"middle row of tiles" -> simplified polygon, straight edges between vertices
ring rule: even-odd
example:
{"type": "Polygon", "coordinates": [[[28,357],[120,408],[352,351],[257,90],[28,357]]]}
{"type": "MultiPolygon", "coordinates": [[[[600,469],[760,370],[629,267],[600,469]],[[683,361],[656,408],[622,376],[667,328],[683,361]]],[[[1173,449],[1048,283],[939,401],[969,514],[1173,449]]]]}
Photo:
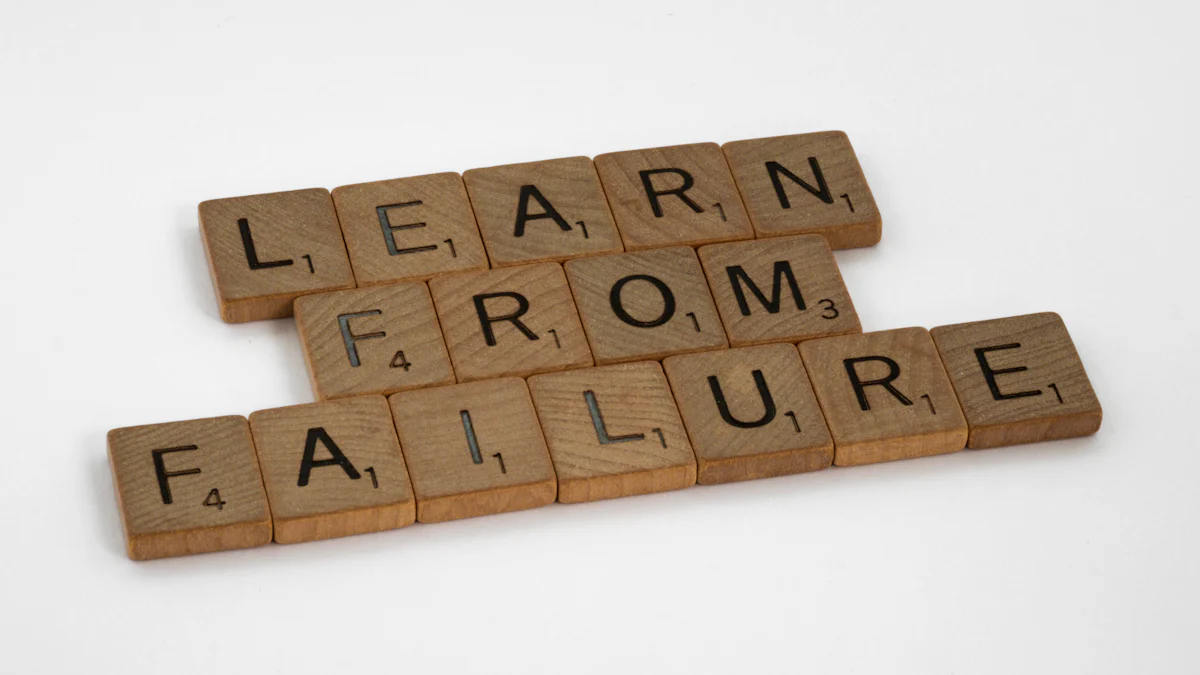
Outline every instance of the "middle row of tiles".
{"type": "Polygon", "coordinates": [[[428,283],[408,282],[304,296],[296,301],[295,315],[315,393],[319,400],[366,394],[386,394],[432,386],[651,359],[705,350],[860,333],[861,325],[827,242],[816,234],[711,245],[699,248],[679,247],[572,260],[565,264],[545,263],[436,277],[428,283]]]}

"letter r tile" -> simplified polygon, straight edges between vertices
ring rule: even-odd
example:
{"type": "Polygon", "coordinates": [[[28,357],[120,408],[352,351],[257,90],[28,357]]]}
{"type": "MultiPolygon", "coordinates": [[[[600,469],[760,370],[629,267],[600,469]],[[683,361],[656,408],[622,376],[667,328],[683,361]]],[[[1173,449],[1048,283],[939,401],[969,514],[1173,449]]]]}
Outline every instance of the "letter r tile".
{"type": "Polygon", "coordinates": [[[265,545],[272,540],[272,523],[247,419],[240,416],[223,417],[113,429],[108,435],[108,452],[130,559],[143,560],[265,545]]]}
{"type": "Polygon", "coordinates": [[[558,478],[559,501],[566,503],[583,502],[685,488],[696,482],[696,460],[663,371],[657,362],[638,362],[540,375],[529,378],[529,385],[558,478]]]}
{"type": "Polygon", "coordinates": [[[435,277],[429,284],[458,382],[509,376],[523,377],[531,374],[592,365],[592,357],[561,265],[557,263],[536,264],[435,277]]]}
{"type": "Polygon", "coordinates": [[[900,329],[811,340],[800,344],[800,352],[835,444],[835,465],[848,466],[954,452],[965,448],[968,427],[946,372],[928,331],[923,328],[900,329]]]}
{"type": "Polygon", "coordinates": [[[355,281],[329,192],[323,188],[204,201],[199,206],[200,228],[222,318],[229,323],[292,317],[294,299],[304,294],[355,287],[355,281]]]}
{"type": "Polygon", "coordinates": [[[454,374],[428,289],[423,282],[403,282],[300,297],[295,303],[296,322],[315,395],[318,400],[365,394],[389,394],[404,390],[455,383],[454,374]]]}
{"type": "Polygon", "coordinates": [[[696,245],[753,238],[754,232],[720,147],[712,142],[602,154],[594,160],[627,252],[677,245],[696,245]]]}
{"type": "Polygon", "coordinates": [[[1060,316],[1054,313],[1035,314],[937,327],[931,331],[970,426],[969,448],[985,448],[1088,435],[1096,432],[1101,424],[1102,410],[1071,338],[1060,316]]]}

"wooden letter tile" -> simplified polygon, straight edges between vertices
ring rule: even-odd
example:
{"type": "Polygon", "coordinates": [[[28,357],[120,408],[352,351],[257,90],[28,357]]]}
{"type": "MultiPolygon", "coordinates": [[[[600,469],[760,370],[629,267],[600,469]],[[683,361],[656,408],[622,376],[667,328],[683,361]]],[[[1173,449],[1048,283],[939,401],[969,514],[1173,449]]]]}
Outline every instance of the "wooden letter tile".
{"type": "Polygon", "coordinates": [[[358,285],[365,286],[401,281],[425,280],[437,274],[460,271],[486,269],[488,262],[461,176],[455,172],[343,186],[334,189],[332,194],[358,285]]]}
{"type": "Polygon", "coordinates": [[[300,297],[295,303],[296,321],[314,391],[319,400],[362,394],[389,394],[404,390],[436,385],[454,384],[455,378],[428,289],[423,282],[404,282],[300,297]]]}
{"type": "Polygon", "coordinates": [[[233,416],[114,429],[108,433],[108,451],[130,559],[143,560],[265,545],[272,540],[272,523],[248,423],[243,416],[233,416]]]}
{"type": "Polygon", "coordinates": [[[815,234],[711,245],[700,248],[699,255],[732,346],[740,346],[785,341],[797,342],[813,338],[861,332],[861,325],[832,253],[824,239],[815,234]]]}
{"type": "Polygon", "coordinates": [[[626,250],[631,251],[675,245],[695,245],[754,238],[753,230],[720,147],[712,143],[694,144],[605,154],[595,157],[595,165],[606,193],[626,250]]]}
{"type": "Polygon", "coordinates": [[[497,268],[519,264],[563,260],[586,255],[619,252],[623,250],[608,204],[592,161],[586,157],[567,158],[470,170],[464,173],[464,179],[492,266],[497,268]]]}
{"type": "Polygon", "coordinates": [[[290,317],[295,297],[308,293],[356,287],[329,191],[322,189],[307,189],[294,191],[205,201],[199,205],[200,229],[222,317],[226,322],[241,322],[290,317]]]}
{"type": "Polygon", "coordinates": [[[722,146],[758,237],[805,233],[822,234],[834,250],[878,244],[881,236],[881,217],[849,140],[843,131],[824,132],[731,142],[722,146]]]}
{"type": "Polygon", "coordinates": [[[556,262],[437,277],[429,283],[457,378],[461,382],[505,376],[519,376],[591,365],[592,358],[562,267],[556,262]]]}
{"type": "Polygon", "coordinates": [[[415,522],[415,501],[387,402],[382,396],[369,396],[259,411],[249,417],[275,528],[274,540],[282,545],[393,529],[415,522]]]}
{"type": "Polygon", "coordinates": [[[945,364],[970,428],[968,448],[985,448],[1088,435],[1096,432],[1101,424],[1102,410],[1073,343],[1060,316],[1053,312],[937,327],[931,333],[945,364]]]}
{"type": "Polygon", "coordinates": [[[417,500],[417,519],[423,522],[437,522],[544,506],[555,501],[557,487],[554,471],[526,384],[520,378],[506,378],[396,394],[389,399],[417,500]]]}
{"type": "Polygon", "coordinates": [[[529,385],[558,477],[559,502],[570,503],[591,501],[685,488],[696,483],[696,460],[661,366],[656,362],[640,362],[542,375],[529,378],[529,385]]]}
{"type": "Polygon", "coordinates": [[[965,448],[968,427],[944,368],[928,331],[922,328],[906,328],[893,330],[811,340],[800,344],[800,351],[835,443],[835,465],[848,466],[954,452],[965,448]]]}
{"type": "Polygon", "coordinates": [[[698,483],[712,484],[807,472],[827,468],[834,459],[834,445],[796,347],[790,344],[774,344],[668,357],[663,363],[680,411],[691,438],[698,463],[698,483]]]}
{"type": "Polygon", "coordinates": [[[565,267],[595,361],[600,365],[636,360],[659,359],[667,355],[727,347],[726,336],[695,252],[686,246],[567,261],[565,267]]]}

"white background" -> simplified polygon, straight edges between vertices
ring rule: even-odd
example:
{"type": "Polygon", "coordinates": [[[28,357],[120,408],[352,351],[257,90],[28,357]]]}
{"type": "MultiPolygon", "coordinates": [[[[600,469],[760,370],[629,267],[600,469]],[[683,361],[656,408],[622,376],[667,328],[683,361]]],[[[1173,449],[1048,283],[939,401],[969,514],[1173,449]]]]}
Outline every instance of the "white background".
{"type": "Polygon", "coordinates": [[[834,2],[514,3],[293,2],[268,5],[3,1],[0,41],[0,673],[776,673],[1197,673],[1200,445],[1194,436],[1198,379],[1197,262],[1197,9],[1189,2],[834,2]],[[219,320],[197,230],[199,200],[686,142],[723,141],[829,129],[849,132],[885,219],[882,244],[837,255],[866,330],[957,322],[1049,310],[1063,314],[1106,411],[1103,429],[1091,438],[869,466],[577,506],[562,506],[324,542],[142,563],[127,560],[104,449],[109,428],[252,411],[313,400],[291,320],[228,326],[219,320]]]}

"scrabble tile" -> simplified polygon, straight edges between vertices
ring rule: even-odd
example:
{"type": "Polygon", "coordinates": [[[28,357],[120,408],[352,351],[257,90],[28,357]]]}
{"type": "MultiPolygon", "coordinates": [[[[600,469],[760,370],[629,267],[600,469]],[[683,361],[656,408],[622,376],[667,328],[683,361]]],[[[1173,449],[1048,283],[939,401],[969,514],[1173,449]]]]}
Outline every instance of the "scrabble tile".
{"type": "Polygon", "coordinates": [[[293,191],[205,201],[199,205],[200,228],[222,318],[232,323],[290,317],[295,297],[309,293],[356,287],[330,193],[322,188],[293,191]]]}
{"type": "Polygon", "coordinates": [[[575,503],[687,488],[696,482],[696,460],[661,366],[656,362],[639,362],[541,375],[529,378],[529,385],[558,478],[558,501],[575,503]]]}
{"type": "Polygon", "coordinates": [[[544,506],[555,501],[557,487],[554,471],[525,381],[518,378],[505,378],[395,394],[389,399],[417,500],[417,518],[422,522],[437,522],[544,506]]]}
{"type": "Polygon", "coordinates": [[[834,457],[834,445],[797,349],[791,344],[774,344],[668,357],[662,362],[693,445],[698,464],[698,483],[712,484],[807,472],[830,467],[834,457]]]}
{"type": "Polygon", "coordinates": [[[425,280],[439,274],[461,271],[488,269],[488,262],[461,176],[453,172],[435,174],[336,187],[332,193],[358,286],[365,286],[395,282],[425,280]]]}
{"type": "Polygon", "coordinates": [[[430,281],[430,287],[457,378],[461,382],[505,376],[523,377],[531,374],[592,365],[592,358],[561,265],[553,262],[438,277],[430,281]]]}
{"type": "Polygon", "coordinates": [[[492,267],[501,267],[534,262],[561,261],[575,257],[623,251],[623,247],[592,161],[585,156],[468,170],[464,174],[464,179],[492,267]]]}
{"type": "Polygon", "coordinates": [[[320,400],[362,394],[389,394],[408,389],[455,383],[454,374],[428,289],[423,282],[403,282],[307,296],[297,299],[295,307],[297,326],[315,395],[320,400]]]}
{"type": "Polygon", "coordinates": [[[815,234],[709,245],[701,248],[698,253],[731,344],[737,346],[786,341],[796,342],[817,337],[861,333],[861,324],[832,253],[824,239],[815,234]]]}
{"type": "Polygon", "coordinates": [[[626,250],[631,251],[675,245],[695,245],[754,238],[753,230],[720,147],[713,143],[694,144],[605,154],[595,157],[595,164],[608,199],[626,250]]]}
{"type": "Polygon", "coordinates": [[[900,329],[812,340],[800,343],[800,351],[835,443],[835,465],[848,466],[954,452],[965,448],[968,427],[944,368],[928,331],[922,328],[900,329]]]}
{"type": "Polygon", "coordinates": [[[277,544],[294,543],[394,529],[412,524],[415,519],[415,500],[387,402],[382,396],[368,396],[258,411],[250,415],[250,423],[270,506],[277,544]]]}
{"type": "Polygon", "coordinates": [[[240,416],[214,418],[114,429],[108,433],[108,452],[130,559],[143,560],[265,545],[272,540],[272,523],[247,420],[240,416]]]}
{"type": "Polygon", "coordinates": [[[759,238],[793,234],[821,234],[835,250],[874,245],[881,239],[881,220],[878,209],[848,138],[843,131],[823,132],[728,142],[722,146],[756,234],[759,238]]]}
{"type": "Polygon", "coordinates": [[[659,359],[667,355],[727,347],[726,337],[695,252],[686,246],[567,261],[565,267],[595,361],[599,365],[638,360],[659,359]]]}
{"type": "Polygon", "coordinates": [[[843,131],[824,132],[727,142],[723,148],[757,236],[762,237],[806,233],[821,234],[835,250],[878,244],[881,237],[881,217],[849,139],[843,131]]]}
{"type": "Polygon", "coordinates": [[[931,331],[970,427],[968,448],[985,448],[1088,435],[1096,432],[1101,425],[1102,411],[1075,347],[1060,316],[1054,313],[1041,313],[991,320],[937,327],[931,331]]]}

